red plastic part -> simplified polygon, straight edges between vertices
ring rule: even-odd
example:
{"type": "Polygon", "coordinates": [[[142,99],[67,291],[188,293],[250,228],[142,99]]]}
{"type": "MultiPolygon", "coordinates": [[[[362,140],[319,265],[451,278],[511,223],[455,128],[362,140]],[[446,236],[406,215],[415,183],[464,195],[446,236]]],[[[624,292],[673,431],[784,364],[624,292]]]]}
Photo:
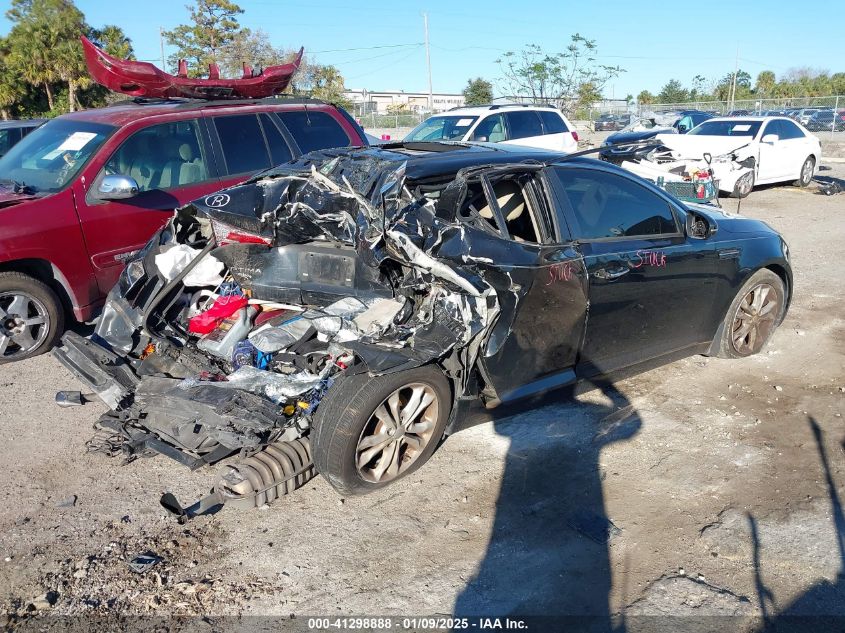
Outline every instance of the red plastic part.
{"type": "Polygon", "coordinates": [[[266,67],[260,75],[234,79],[220,79],[217,64],[211,64],[208,79],[187,78],[187,65],[180,59],[178,75],[170,75],[148,62],[121,60],[111,56],[98,48],[83,35],[81,39],[89,72],[94,80],[109,89],[136,97],[159,98],[169,98],[176,97],[210,99],[245,98],[260,98],[272,96],[283,92],[298,69],[304,52],[302,47],[291,63],[266,67]]]}
{"type": "Polygon", "coordinates": [[[194,317],[189,320],[189,331],[198,334],[206,334],[212,331],[225,319],[244,307],[248,305],[248,299],[243,296],[226,296],[222,297],[218,297],[210,309],[194,317]]]}

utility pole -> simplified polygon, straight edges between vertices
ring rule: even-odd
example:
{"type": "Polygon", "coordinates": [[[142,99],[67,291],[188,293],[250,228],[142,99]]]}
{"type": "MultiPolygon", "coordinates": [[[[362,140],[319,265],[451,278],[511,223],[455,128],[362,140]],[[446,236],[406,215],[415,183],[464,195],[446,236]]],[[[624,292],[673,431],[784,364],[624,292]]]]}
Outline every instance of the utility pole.
{"type": "Polygon", "coordinates": [[[423,13],[424,22],[425,42],[426,61],[428,76],[428,106],[429,112],[433,112],[433,97],[432,78],[430,56],[429,39],[428,18],[427,13],[423,13]]]}
{"type": "Polygon", "coordinates": [[[733,75],[732,84],[730,94],[730,101],[729,103],[730,107],[729,111],[733,111],[735,108],[735,104],[736,86],[738,70],[738,46],[737,46],[735,62],[735,69],[733,75]]]}
{"type": "Polygon", "coordinates": [[[166,72],[165,63],[164,51],[163,32],[163,27],[159,26],[160,46],[161,69],[166,72]]]}

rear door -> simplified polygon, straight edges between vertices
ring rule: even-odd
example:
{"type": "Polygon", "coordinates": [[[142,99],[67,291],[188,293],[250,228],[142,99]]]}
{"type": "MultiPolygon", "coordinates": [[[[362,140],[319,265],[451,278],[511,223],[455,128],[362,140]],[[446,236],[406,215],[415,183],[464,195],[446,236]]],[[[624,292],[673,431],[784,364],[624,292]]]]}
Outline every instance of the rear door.
{"type": "Polygon", "coordinates": [[[517,110],[503,113],[507,128],[507,135],[508,139],[505,143],[555,150],[562,150],[560,137],[556,135],[544,135],[542,122],[537,112],[533,110],[517,110]]]}
{"type": "Polygon", "coordinates": [[[790,159],[791,152],[794,147],[794,139],[784,138],[785,134],[780,120],[773,120],[766,123],[760,133],[759,150],[759,158],[757,174],[757,182],[768,182],[777,181],[788,177],[791,170],[790,159]],[[777,137],[774,141],[772,137],[777,137]]]}
{"type": "Polygon", "coordinates": [[[504,175],[502,170],[491,170],[491,176],[483,186],[486,194],[474,213],[491,225],[494,237],[469,240],[469,256],[476,256],[487,270],[485,278],[496,287],[500,303],[500,313],[481,358],[480,366],[486,381],[493,386],[500,400],[508,401],[575,381],[574,367],[582,337],[587,306],[584,268],[580,255],[559,221],[548,181],[542,170],[521,171],[517,168],[504,175]]]}
{"type": "Polygon", "coordinates": [[[717,257],[712,242],[687,238],[681,222],[681,212],[668,197],[627,175],[601,169],[560,166],[555,168],[570,228],[579,245],[589,277],[589,308],[584,341],[576,368],[579,375],[590,376],[622,368],[703,342],[713,333],[706,331],[715,297],[717,257]]]}
{"type": "Polygon", "coordinates": [[[108,292],[116,282],[126,258],[141,248],[172,214],[174,209],[198,197],[215,191],[221,184],[211,163],[208,142],[201,120],[194,118],[133,127],[103,163],[98,161],[91,171],[75,181],[72,188],[87,247],[101,292],[108,292]],[[129,199],[117,200],[104,200],[98,197],[97,190],[103,177],[109,173],[134,177],[139,187],[139,194],[129,199]]]}

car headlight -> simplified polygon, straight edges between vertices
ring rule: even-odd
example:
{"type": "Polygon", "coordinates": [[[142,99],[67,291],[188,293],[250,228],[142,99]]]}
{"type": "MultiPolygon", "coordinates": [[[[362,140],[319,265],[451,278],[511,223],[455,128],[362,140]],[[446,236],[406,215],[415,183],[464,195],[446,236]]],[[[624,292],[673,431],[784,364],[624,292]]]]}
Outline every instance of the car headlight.
{"type": "Polygon", "coordinates": [[[143,258],[134,259],[127,263],[119,279],[118,283],[122,294],[127,292],[137,283],[144,278],[146,273],[143,258]]]}

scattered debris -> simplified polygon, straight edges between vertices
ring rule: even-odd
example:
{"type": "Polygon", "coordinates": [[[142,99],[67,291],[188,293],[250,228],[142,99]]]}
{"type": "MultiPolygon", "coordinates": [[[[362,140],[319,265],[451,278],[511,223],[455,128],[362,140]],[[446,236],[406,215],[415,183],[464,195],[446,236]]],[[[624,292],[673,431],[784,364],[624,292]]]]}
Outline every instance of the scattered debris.
{"type": "Polygon", "coordinates": [[[145,574],[164,559],[151,552],[149,552],[137,556],[127,563],[129,567],[134,573],[145,574]]]}

